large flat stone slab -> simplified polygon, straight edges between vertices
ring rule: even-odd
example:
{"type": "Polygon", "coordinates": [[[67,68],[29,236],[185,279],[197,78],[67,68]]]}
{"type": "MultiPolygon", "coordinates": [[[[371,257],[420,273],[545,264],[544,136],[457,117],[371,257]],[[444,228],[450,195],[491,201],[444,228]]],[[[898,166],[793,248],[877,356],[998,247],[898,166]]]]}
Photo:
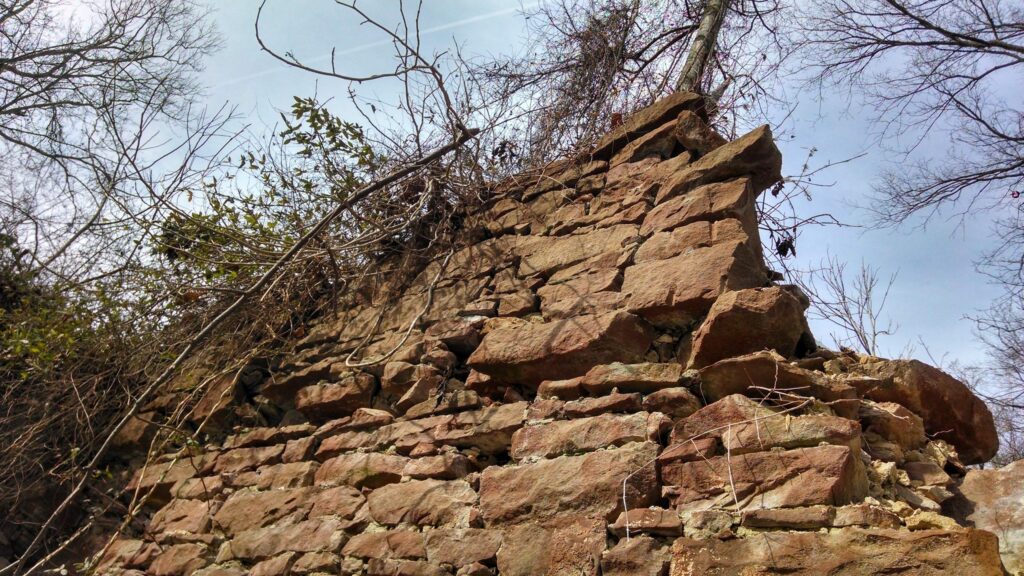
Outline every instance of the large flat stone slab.
{"type": "Polygon", "coordinates": [[[654,337],[651,327],[639,317],[625,312],[614,312],[598,316],[591,315],[545,323],[529,323],[496,329],[487,333],[480,345],[468,360],[469,366],[499,381],[514,384],[535,385],[544,380],[566,379],[584,374],[593,366],[617,361],[630,363],[641,361],[654,337]]]}

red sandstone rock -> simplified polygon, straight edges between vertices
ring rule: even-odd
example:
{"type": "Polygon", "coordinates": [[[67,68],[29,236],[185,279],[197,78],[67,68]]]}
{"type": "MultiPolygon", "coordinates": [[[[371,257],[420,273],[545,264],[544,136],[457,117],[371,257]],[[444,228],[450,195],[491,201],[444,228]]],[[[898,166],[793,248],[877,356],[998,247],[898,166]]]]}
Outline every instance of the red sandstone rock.
{"type": "Polygon", "coordinates": [[[701,408],[701,402],[685,387],[660,389],[643,397],[643,409],[649,412],[661,412],[674,420],[686,417],[701,408]]]}
{"type": "Polygon", "coordinates": [[[598,576],[601,556],[606,547],[605,523],[602,519],[570,515],[564,515],[544,523],[529,522],[509,527],[503,534],[503,543],[497,554],[498,572],[503,576],[533,576],[541,574],[591,576],[598,576]]]}
{"type": "Polygon", "coordinates": [[[853,526],[887,528],[898,528],[902,525],[899,516],[878,506],[867,504],[854,504],[835,508],[835,516],[831,524],[836,527],[844,527],[853,526]]]}
{"type": "Polygon", "coordinates": [[[580,380],[582,387],[590,394],[596,396],[608,394],[614,389],[624,393],[635,392],[646,394],[659,390],[678,386],[683,379],[683,370],[681,365],[677,363],[654,363],[624,364],[620,362],[615,362],[610,364],[596,366],[590,369],[580,380]]]}
{"type": "Polygon", "coordinates": [[[956,492],[956,497],[945,506],[960,523],[995,533],[1000,538],[999,546],[1005,568],[1012,574],[1020,573],[1024,568],[1024,461],[1018,461],[1001,468],[969,470],[956,492]]]}
{"type": "Polygon", "coordinates": [[[302,438],[311,435],[317,428],[308,424],[298,424],[298,425],[278,427],[257,428],[244,433],[228,437],[223,444],[224,449],[242,448],[283,444],[290,440],[302,438]]]}
{"type": "Polygon", "coordinates": [[[572,454],[592,451],[607,447],[620,446],[633,442],[658,441],[670,424],[664,416],[640,412],[624,416],[608,414],[593,417],[549,422],[521,428],[513,435],[510,456],[517,461],[532,458],[548,458],[564,454],[572,454]]]}
{"type": "Polygon", "coordinates": [[[310,498],[313,492],[307,488],[289,490],[255,491],[244,490],[233,493],[224,503],[214,516],[214,526],[230,536],[248,530],[265,527],[275,523],[289,524],[303,519],[312,505],[310,498]]]}
{"type": "Polygon", "coordinates": [[[676,146],[676,139],[673,134],[676,125],[675,121],[669,121],[630,142],[619,152],[613,156],[609,163],[612,166],[628,162],[635,162],[650,157],[654,157],[660,160],[671,157],[673,150],[676,146]]]}
{"type": "Polygon", "coordinates": [[[999,442],[991,414],[982,400],[976,396],[961,382],[939,370],[915,360],[889,361],[869,363],[858,369],[879,380],[869,385],[855,379],[850,381],[865,398],[879,402],[895,402],[907,408],[922,418],[925,429],[932,437],[947,441],[955,447],[964,464],[977,464],[989,460],[998,450],[999,442]]]}
{"type": "Polygon", "coordinates": [[[594,157],[603,158],[610,158],[612,154],[624,148],[627,143],[641,135],[645,134],[653,128],[669,121],[685,109],[693,109],[701,105],[701,96],[688,92],[676,92],[631,115],[620,125],[614,128],[610,132],[600,139],[592,153],[594,157]]]}
{"type": "Polygon", "coordinates": [[[672,576],[699,576],[723,574],[782,574],[802,576],[857,576],[901,573],[925,576],[947,576],[953,574],[980,576],[1001,576],[996,538],[990,533],[978,530],[948,531],[935,530],[916,532],[877,529],[871,530],[849,528],[828,533],[814,532],[770,532],[757,537],[726,540],[707,540],[677,539],[673,546],[672,576]]]}
{"type": "Polygon", "coordinates": [[[583,374],[594,365],[615,361],[636,361],[642,359],[653,338],[652,330],[640,319],[628,313],[618,312],[599,316],[588,316],[541,324],[530,324],[510,329],[498,329],[487,333],[480,346],[469,358],[468,363],[475,369],[488,374],[497,380],[526,384],[535,384],[548,379],[569,378],[583,374]]]}
{"type": "Polygon", "coordinates": [[[781,179],[782,157],[774,143],[771,131],[768,126],[761,126],[736,140],[715,149],[680,171],[660,188],[656,200],[659,204],[665,199],[675,197],[703,184],[711,182],[719,182],[733,178],[746,176],[751,178],[753,190],[760,192],[781,179]]]}
{"type": "Polygon", "coordinates": [[[185,543],[165,548],[160,554],[150,565],[147,571],[147,575],[158,576],[189,576],[209,563],[207,559],[209,552],[205,545],[198,543],[185,543]]]}
{"type": "Polygon", "coordinates": [[[793,508],[761,509],[756,509],[743,512],[741,522],[743,526],[753,528],[778,528],[792,530],[815,530],[830,526],[834,520],[835,510],[832,506],[818,505],[814,506],[793,508]]]}
{"type": "Polygon", "coordinates": [[[315,480],[318,485],[346,485],[358,488],[378,488],[385,485],[399,482],[402,478],[403,470],[410,460],[401,456],[369,452],[371,453],[355,453],[343,454],[324,462],[317,471],[315,480]]]}
{"type": "Polygon", "coordinates": [[[754,201],[755,195],[749,178],[738,178],[733,180],[710,183],[696,188],[681,196],[671,198],[653,208],[645,217],[640,233],[645,237],[659,231],[670,231],[689,224],[701,221],[708,222],[727,219],[736,219],[745,224],[744,228],[747,234],[753,234],[757,229],[750,229],[750,222],[754,215],[754,201]]]}
{"type": "Polygon", "coordinates": [[[369,428],[377,428],[391,423],[394,419],[393,415],[383,410],[368,408],[359,408],[350,416],[333,420],[321,426],[315,431],[314,436],[319,439],[331,436],[346,431],[362,430],[369,428]]]}
{"type": "Polygon", "coordinates": [[[461,318],[454,318],[440,321],[430,326],[425,333],[428,337],[435,338],[444,344],[448,349],[457,354],[465,356],[471,353],[479,344],[480,338],[479,331],[472,321],[461,318]]]}
{"type": "Polygon", "coordinates": [[[593,515],[608,519],[615,518],[622,509],[622,483],[626,476],[633,474],[627,484],[626,497],[630,507],[645,507],[656,502],[658,486],[653,461],[659,447],[652,443],[635,443],[619,448],[595,452],[579,456],[567,456],[511,467],[492,466],[485,469],[480,480],[480,507],[484,518],[491,524],[509,524],[537,519],[552,518],[565,513],[593,515]]]}
{"type": "Polygon", "coordinates": [[[771,508],[805,506],[820,504],[840,505],[860,500],[867,494],[867,479],[857,453],[844,446],[823,446],[776,452],[757,452],[735,457],[718,456],[705,461],[686,462],[661,471],[662,481],[675,486],[673,500],[676,507],[683,511],[703,509],[713,505],[747,508],[771,508]]]}
{"type": "Polygon", "coordinates": [[[727,144],[726,140],[709,127],[707,123],[695,113],[689,110],[684,110],[678,115],[674,125],[673,134],[676,140],[688,150],[692,150],[702,155],[727,144]]]}
{"type": "Polygon", "coordinates": [[[431,435],[437,442],[461,448],[474,448],[484,453],[493,454],[506,452],[511,442],[512,434],[524,424],[528,403],[524,401],[508,404],[498,404],[478,410],[458,413],[452,416],[450,420],[439,423],[431,435]]]}
{"type": "Polygon", "coordinates": [[[670,444],[657,458],[659,470],[664,470],[667,475],[671,476],[677,465],[682,463],[709,459],[721,453],[721,446],[718,437],[704,437],[696,439],[691,439],[670,444]]]}
{"type": "Polygon", "coordinates": [[[330,517],[324,517],[288,525],[279,525],[245,531],[238,534],[222,546],[217,555],[216,562],[224,562],[234,559],[251,561],[269,558],[284,552],[298,552],[339,551],[346,539],[341,519],[330,517]]]}
{"type": "Polygon", "coordinates": [[[552,237],[546,236],[532,236],[519,241],[516,250],[521,256],[519,276],[529,276],[534,275],[549,276],[559,270],[598,256],[607,252],[619,252],[625,242],[636,237],[639,232],[639,225],[624,224],[607,228],[598,229],[585,234],[552,237]]]}
{"type": "Polygon", "coordinates": [[[382,532],[367,532],[353,536],[345,545],[342,550],[343,555],[362,558],[397,559],[421,559],[426,558],[426,551],[423,535],[419,532],[408,530],[393,530],[382,532]]]}
{"type": "Polygon", "coordinates": [[[438,455],[412,459],[407,462],[403,470],[403,475],[415,479],[433,478],[438,479],[452,480],[464,477],[470,472],[470,461],[463,454],[446,452],[438,455]]]}
{"type": "Polygon", "coordinates": [[[426,554],[429,561],[434,564],[448,564],[458,568],[476,562],[491,562],[496,556],[502,542],[502,532],[495,530],[489,530],[470,528],[464,529],[444,529],[432,530],[425,533],[426,554]]]}
{"type": "Polygon", "coordinates": [[[642,534],[651,534],[661,536],[683,536],[683,524],[681,519],[675,511],[651,507],[653,508],[643,508],[631,509],[619,515],[616,521],[607,528],[611,533],[620,538],[625,538],[627,534],[627,524],[631,538],[642,534]]]}
{"type": "Polygon", "coordinates": [[[424,561],[416,560],[370,559],[366,565],[365,576],[451,576],[450,572],[442,567],[434,565],[424,561]]]}
{"type": "Polygon", "coordinates": [[[621,292],[628,295],[627,309],[660,326],[684,326],[705,315],[724,291],[757,287],[766,283],[760,256],[755,256],[746,244],[733,242],[720,244],[694,250],[669,259],[648,261],[636,264],[626,269],[621,292]]]}
{"type": "Polygon", "coordinates": [[[308,514],[308,519],[312,519],[325,516],[336,516],[346,520],[351,520],[359,514],[366,500],[360,491],[350,486],[336,486],[311,493],[310,498],[312,505],[308,514]]]}
{"type": "Polygon", "coordinates": [[[393,526],[403,523],[421,526],[433,526],[463,528],[469,527],[474,514],[472,508],[477,503],[477,493],[463,480],[446,481],[427,479],[387,485],[371,492],[367,498],[371,516],[377,523],[388,526],[393,526]]]}
{"type": "Polygon", "coordinates": [[[333,358],[329,358],[317,362],[304,368],[298,369],[285,374],[274,374],[264,384],[261,390],[262,394],[279,403],[291,403],[296,392],[307,386],[313,385],[321,381],[337,381],[350,371],[343,363],[333,358]]]}
{"type": "Polygon", "coordinates": [[[557,398],[561,400],[574,400],[579,398],[583,394],[581,383],[582,376],[564,380],[545,380],[539,384],[537,394],[539,398],[557,398]]]}
{"type": "Polygon", "coordinates": [[[219,507],[219,502],[206,502],[199,500],[182,500],[176,499],[158,511],[152,518],[147,529],[151,537],[160,538],[170,536],[177,532],[196,533],[209,532],[211,517],[219,507]]]}
{"type": "Polygon", "coordinates": [[[339,382],[331,383],[322,383],[302,388],[296,393],[295,404],[296,408],[309,418],[315,421],[322,421],[352,414],[355,410],[369,406],[376,382],[372,375],[362,372],[348,375],[339,382]]]}
{"type": "Polygon", "coordinates": [[[435,395],[431,395],[424,401],[409,408],[405,413],[406,418],[417,418],[432,415],[454,413],[481,407],[481,401],[476,392],[465,390],[451,390],[439,398],[435,395]]]}
{"type": "Polygon", "coordinates": [[[926,441],[924,426],[922,418],[897,403],[864,401],[860,403],[859,418],[865,431],[874,433],[898,445],[904,450],[913,450],[921,447],[926,441]]]}
{"type": "Polygon", "coordinates": [[[700,370],[700,395],[711,403],[734,394],[742,394],[755,397],[770,395],[770,391],[777,389],[791,391],[826,402],[837,415],[856,420],[860,403],[857,391],[844,380],[835,380],[821,373],[799,368],[787,362],[779,355],[770,351],[764,351],[719,361],[700,370]]]}
{"type": "Polygon", "coordinates": [[[562,407],[562,414],[568,418],[578,418],[608,413],[619,413],[638,412],[642,410],[641,394],[637,393],[614,393],[595,398],[583,398],[565,403],[562,407]]]}
{"type": "Polygon", "coordinates": [[[241,448],[227,451],[220,454],[214,466],[214,473],[231,473],[254,469],[265,465],[278,463],[284,451],[285,445],[248,448],[241,448]]]}
{"type": "Polygon", "coordinates": [[[685,442],[689,440],[710,437],[719,439],[724,449],[735,455],[768,450],[777,447],[788,449],[803,447],[812,447],[827,443],[847,446],[856,452],[860,447],[860,428],[857,422],[834,416],[781,414],[742,395],[732,395],[702,408],[690,416],[676,423],[672,432],[672,443],[685,442]]]}
{"type": "Polygon", "coordinates": [[[613,548],[604,552],[602,556],[601,567],[603,576],[664,576],[668,573],[670,561],[670,555],[667,547],[660,544],[654,539],[647,536],[640,535],[627,540],[623,539],[613,548]]]}
{"type": "Polygon", "coordinates": [[[724,293],[712,306],[705,320],[695,334],[690,366],[700,368],[721,360],[766,349],[773,349],[786,358],[795,355],[802,340],[809,332],[803,313],[805,306],[787,290],[779,287],[750,289],[724,293]]]}

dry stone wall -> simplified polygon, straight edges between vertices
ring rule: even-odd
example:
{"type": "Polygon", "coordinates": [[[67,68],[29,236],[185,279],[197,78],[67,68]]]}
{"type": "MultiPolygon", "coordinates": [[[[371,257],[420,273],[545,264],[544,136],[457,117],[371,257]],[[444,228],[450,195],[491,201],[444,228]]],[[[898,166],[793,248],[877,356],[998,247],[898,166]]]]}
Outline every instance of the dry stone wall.
{"type": "Polygon", "coordinates": [[[441,254],[401,290],[365,290],[364,303],[319,321],[282,361],[217,381],[193,415],[218,422],[228,434],[221,442],[166,455],[135,474],[130,487],[153,492],[143,532],[122,535],[99,561],[103,574],[200,575],[338,574],[374,576],[816,574],[1002,574],[997,535],[962,525],[942,511],[969,465],[991,459],[998,445],[990,413],[964,385],[930,366],[817,349],[804,317],[807,300],[795,287],[776,284],[762,260],[755,210],[756,197],[780,179],[781,157],[766,126],[728,143],[706,126],[695,95],[679,92],[636,114],[605,137],[584,161],[566,161],[502,186],[491,201],[466,220],[464,244],[450,255],[441,254]],[[229,427],[243,421],[274,425],[229,427]],[[353,368],[391,352],[384,361],[353,368]]]}

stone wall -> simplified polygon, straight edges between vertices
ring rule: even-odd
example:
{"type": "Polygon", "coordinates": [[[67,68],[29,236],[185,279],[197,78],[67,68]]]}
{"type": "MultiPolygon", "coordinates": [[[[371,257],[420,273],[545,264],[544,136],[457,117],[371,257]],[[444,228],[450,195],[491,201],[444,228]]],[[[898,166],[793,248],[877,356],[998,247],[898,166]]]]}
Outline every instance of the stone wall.
{"type": "Polygon", "coordinates": [[[437,257],[401,289],[363,290],[363,303],[319,321],[282,361],[219,379],[194,413],[227,433],[222,442],[163,456],[134,476],[130,487],[153,492],[143,531],[121,536],[100,561],[101,574],[204,575],[279,574],[450,575],[957,574],[1002,575],[996,535],[961,525],[942,511],[968,465],[992,458],[998,443],[989,410],[961,383],[928,365],[817,350],[804,318],[807,299],[793,286],[778,285],[762,259],[755,210],[756,196],[779,180],[781,157],[766,126],[728,143],[706,127],[693,94],[679,93],[638,113],[607,135],[584,161],[564,162],[502,186],[489,203],[466,219],[462,247],[437,257]]]}

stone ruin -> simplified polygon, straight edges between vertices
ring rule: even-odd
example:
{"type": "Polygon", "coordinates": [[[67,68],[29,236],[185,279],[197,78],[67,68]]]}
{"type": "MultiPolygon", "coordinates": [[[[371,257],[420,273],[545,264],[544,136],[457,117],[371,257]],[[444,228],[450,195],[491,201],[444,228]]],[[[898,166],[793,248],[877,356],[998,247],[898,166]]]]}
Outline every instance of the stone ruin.
{"type": "MultiPolygon", "coordinates": [[[[963,383],[918,361],[890,360],[817,348],[805,319],[806,296],[765,267],[754,201],[780,179],[781,157],[766,126],[728,143],[707,126],[696,95],[676,93],[633,115],[602,139],[585,161],[563,162],[503,185],[491,200],[465,220],[463,244],[449,256],[438,255],[397,295],[371,291],[363,304],[320,319],[279,361],[218,379],[191,415],[223,431],[220,442],[164,455],[135,473],[129,488],[151,494],[142,530],[121,535],[98,560],[100,574],[203,575],[337,574],[374,576],[831,574],[999,575],[1017,570],[1024,533],[1024,470],[967,471],[993,457],[999,445],[991,414],[963,383]],[[356,368],[348,366],[395,350],[385,361],[356,368]]],[[[140,446],[149,429],[139,421],[120,439],[123,451],[140,446]]],[[[172,386],[146,409],[153,417],[181,392],[172,386]]]]}

